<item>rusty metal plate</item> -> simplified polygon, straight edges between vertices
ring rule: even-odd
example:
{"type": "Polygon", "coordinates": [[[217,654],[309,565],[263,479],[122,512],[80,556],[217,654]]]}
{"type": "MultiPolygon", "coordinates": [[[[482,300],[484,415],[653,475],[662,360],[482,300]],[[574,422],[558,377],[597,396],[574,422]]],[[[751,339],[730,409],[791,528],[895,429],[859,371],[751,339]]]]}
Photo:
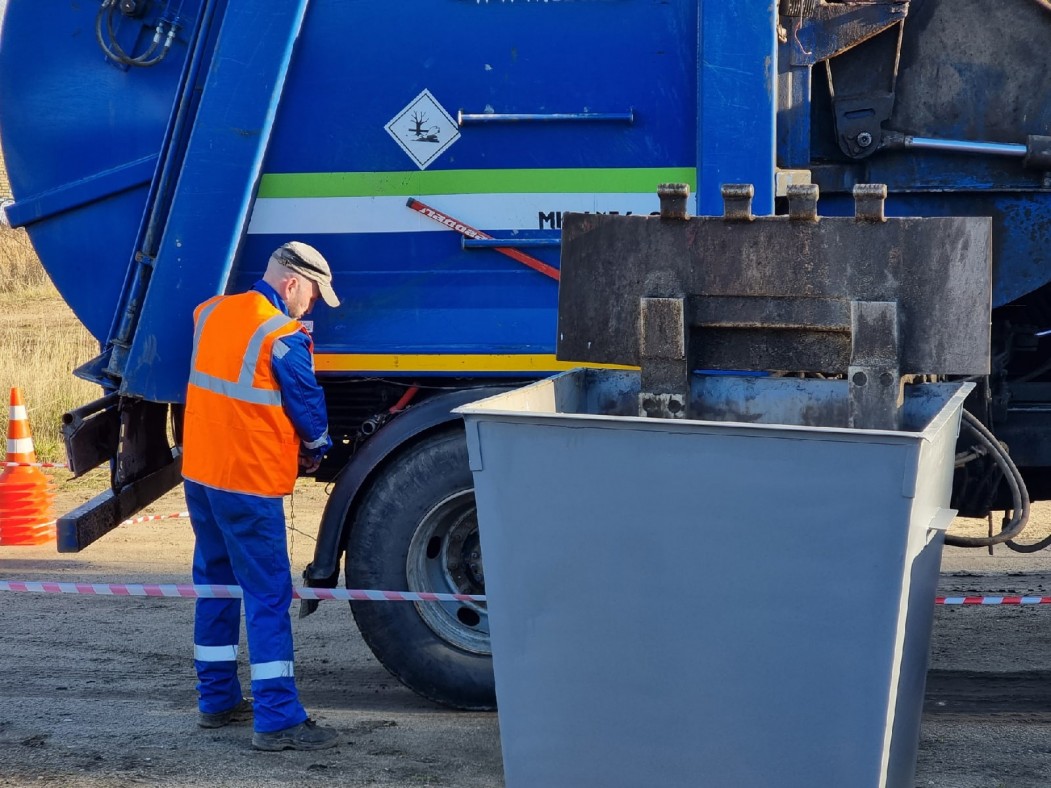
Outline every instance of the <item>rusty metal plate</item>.
{"type": "Polygon", "coordinates": [[[990,371],[991,221],[987,218],[883,218],[881,200],[873,197],[875,186],[858,190],[858,217],[819,217],[806,206],[788,216],[752,217],[738,186],[727,191],[727,217],[624,216],[569,213],[563,216],[557,358],[571,362],[640,364],[640,298],[684,298],[692,368],[778,370],[845,374],[851,362],[851,302],[897,302],[900,331],[899,357],[901,374],[981,375],[990,371]]]}

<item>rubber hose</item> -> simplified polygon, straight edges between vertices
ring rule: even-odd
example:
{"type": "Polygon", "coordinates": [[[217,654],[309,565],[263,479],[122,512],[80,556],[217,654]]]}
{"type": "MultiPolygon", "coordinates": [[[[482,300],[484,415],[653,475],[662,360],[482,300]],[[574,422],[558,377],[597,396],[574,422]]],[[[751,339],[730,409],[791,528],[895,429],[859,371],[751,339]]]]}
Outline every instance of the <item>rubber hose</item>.
{"type": "MultiPolygon", "coordinates": [[[[1030,499],[1020,472],[1015,464],[999,442],[986,426],[972,414],[964,410],[962,416],[962,424],[968,427],[989,450],[992,457],[1002,470],[1012,494],[1014,516],[1010,522],[1000,533],[990,537],[965,537],[946,534],[945,543],[952,546],[969,547],[985,547],[997,544],[1007,543],[1010,548],[1022,552],[1034,552],[1043,546],[1013,545],[1010,541],[1024,529],[1030,515],[1030,499]]],[[[1051,537],[1045,541],[1051,544],[1051,537]]]]}

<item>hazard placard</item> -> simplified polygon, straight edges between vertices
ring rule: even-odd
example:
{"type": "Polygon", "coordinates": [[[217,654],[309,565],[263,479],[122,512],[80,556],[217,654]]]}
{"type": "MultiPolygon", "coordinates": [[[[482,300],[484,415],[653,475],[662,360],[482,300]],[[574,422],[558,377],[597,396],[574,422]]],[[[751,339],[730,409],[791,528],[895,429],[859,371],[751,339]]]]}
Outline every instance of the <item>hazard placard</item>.
{"type": "Polygon", "coordinates": [[[426,88],[383,127],[420,169],[425,169],[461,137],[457,123],[426,88]]]}

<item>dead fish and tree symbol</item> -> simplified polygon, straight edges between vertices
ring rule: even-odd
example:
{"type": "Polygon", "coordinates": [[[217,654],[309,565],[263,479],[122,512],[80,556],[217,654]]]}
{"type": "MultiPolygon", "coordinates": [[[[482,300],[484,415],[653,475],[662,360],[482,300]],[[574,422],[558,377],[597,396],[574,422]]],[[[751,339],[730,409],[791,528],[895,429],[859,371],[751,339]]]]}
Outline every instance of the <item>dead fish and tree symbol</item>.
{"type": "Polygon", "coordinates": [[[412,125],[408,130],[413,136],[412,142],[423,142],[436,143],[440,142],[438,135],[440,128],[439,126],[427,126],[429,119],[422,111],[414,111],[412,114],[412,125]]]}

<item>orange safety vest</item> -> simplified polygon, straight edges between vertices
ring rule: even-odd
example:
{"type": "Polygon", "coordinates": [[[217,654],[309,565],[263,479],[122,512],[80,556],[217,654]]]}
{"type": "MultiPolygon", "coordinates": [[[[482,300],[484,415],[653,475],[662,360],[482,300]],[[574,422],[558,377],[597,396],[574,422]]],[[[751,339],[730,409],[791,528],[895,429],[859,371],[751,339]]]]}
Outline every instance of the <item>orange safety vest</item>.
{"type": "Polygon", "coordinates": [[[291,493],[298,473],[299,438],[282,405],[280,388],[272,373],[271,358],[275,340],[305,330],[300,323],[284,314],[259,292],[253,291],[229,296],[217,296],[198,306],[194,313],[195,331],[184,422],[182,471],[185,478],[216,489],[276,498],[291,493]]]}

